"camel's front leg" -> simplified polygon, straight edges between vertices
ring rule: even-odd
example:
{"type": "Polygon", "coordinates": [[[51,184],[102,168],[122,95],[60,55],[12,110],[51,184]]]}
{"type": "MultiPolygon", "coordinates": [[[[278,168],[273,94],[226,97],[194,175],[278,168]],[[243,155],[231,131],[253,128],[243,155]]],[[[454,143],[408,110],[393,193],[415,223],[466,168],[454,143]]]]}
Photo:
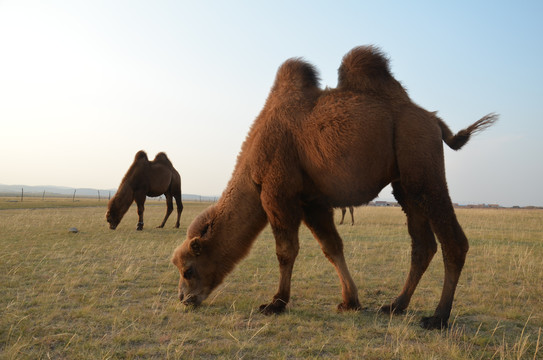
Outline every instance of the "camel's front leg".
{"type": "Polygon", "coordinates": [[[318,204],[313,204],[304,208],[304,221],[320,244],[323,252],[336,269],[341,283],[343,302],[338,305],[338,311],[353,310],[360,310],[361,306],[359,302],[357,288],[349,272],[344,256],[342,239],[337,232],[333,218],[333,209],[325,206],[318,206],[318,204]]]}
{"type": "Polygon", "coordinates": [[[274,235],[276,243],[276,253],[279,264],[279,268],[280,274],[278,291],[274,296],[271,303],[260,306],[260,311],[265,314],[275,314],[283,312],[290,298],[291,279],[294,263],[299,251],[298,231],[302,218],[302,212],[299,199],[296,196],[296,186],[274,187],[262,186],[261,198],[262,206],[266,214],[274,235]]]}
{"type": "Polygon", "coordinates": [[[272,227],[276,242],[276,253],[279,264],[280,275],[279,288],[271,303],[262,305],[259,307],[261,312],[268,315],[282,313],[290,299],[291,277],[294,264],[296,258],[299,250],[298,231],[297,230],[287,230],[277,229],[272,227]]]}
{"type": "Polygon", "coordinates": [[[146,198],[146,194],[135,194],[135,201],[137,205],[138,220],[137,229],[139,231],[143,230],[144,223],[143,219],[144,207],[144,203],[146,198]]]}

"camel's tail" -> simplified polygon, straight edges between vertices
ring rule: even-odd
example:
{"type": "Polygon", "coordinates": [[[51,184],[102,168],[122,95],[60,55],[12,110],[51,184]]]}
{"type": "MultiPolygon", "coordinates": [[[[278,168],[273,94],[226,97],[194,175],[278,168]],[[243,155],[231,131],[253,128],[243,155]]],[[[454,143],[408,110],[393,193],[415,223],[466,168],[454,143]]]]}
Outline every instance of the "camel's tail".
{"type": "Polygon", "coordinates": [[[494,124],[498,120],[499,116],[496,114],[492,113],[485,116],[468,127],[460,131],[454,135],[445,122],[439,118],[437,118],[440,127],[442,131],[442,139],[450,148],[454,150],[458,150],[464,146],[469,140],[470,136],[482,131],[494,124]]]}

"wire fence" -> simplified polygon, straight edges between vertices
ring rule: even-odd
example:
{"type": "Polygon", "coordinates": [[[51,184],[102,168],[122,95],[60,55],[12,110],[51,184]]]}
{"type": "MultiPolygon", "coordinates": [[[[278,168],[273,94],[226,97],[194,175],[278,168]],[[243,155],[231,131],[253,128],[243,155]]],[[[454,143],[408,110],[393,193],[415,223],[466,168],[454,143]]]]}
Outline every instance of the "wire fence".
{"type": "MultiPolygon", "coordinates": [[[[34,201],[41,198],[42,202],[48,199],[57,198],[70,199],[74,202],[81,200],[90,200],[94,199],[99,202],[104,201],[108,201],[115,195],[115,191],[105,190],[73,189],[73,192],[64,192],[60,193],[56,192],[43,190],[44,191],[25,191],[25,187],[22,187],[19,193],[12,191],[0,191],[0,197],[7,197],[13,199],[12,201],[18,201],[23,202],[30,199],[34,201]]],[[[195,195],[190,194],[182,196],[182,201],[207,202],[217,202],[219,197],[195,195]]],[[[165,196],[162,195],[157,197],[149,197],[146,199],[151,199],[157,201],[165,200],[165,196]]]]}

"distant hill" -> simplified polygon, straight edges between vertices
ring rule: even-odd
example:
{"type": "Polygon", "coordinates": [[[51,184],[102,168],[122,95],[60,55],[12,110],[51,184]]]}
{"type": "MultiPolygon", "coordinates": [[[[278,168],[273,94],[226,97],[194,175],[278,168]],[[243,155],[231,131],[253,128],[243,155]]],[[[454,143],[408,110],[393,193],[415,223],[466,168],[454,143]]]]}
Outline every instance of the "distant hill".
{"type": "MultiPolygon", "coordinates": [[[[117,190],[116,188],[108,189],[76,188],[57,186],[39,186],[17,185],[6,185],[0,184],[0,196],[21,196],[21,189],[23,192],[24,196],[66,197],[70,197],[74,195],[75,190],[75,197],[90,197],[97,198],[100,193],[100,198],[107,198],[114,195],[117,190]]],[[[194,201],[213,202],[218,200],[218,196],[206,196],[191,194],[183,194],[181,198],[185,201],[194,201]]]]}

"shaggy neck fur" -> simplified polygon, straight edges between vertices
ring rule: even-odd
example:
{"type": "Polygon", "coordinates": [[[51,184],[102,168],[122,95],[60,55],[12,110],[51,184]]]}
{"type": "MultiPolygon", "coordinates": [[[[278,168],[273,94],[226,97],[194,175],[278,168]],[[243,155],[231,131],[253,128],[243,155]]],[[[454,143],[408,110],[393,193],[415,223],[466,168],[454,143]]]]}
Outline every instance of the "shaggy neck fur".
{"type": "Polygon", "coordinates": [[[217,255],[213,257],[220,260],[220,273],[224,276],[229,273],[240,260],[247,255],[258,234],[260,233],[267,223],[266,215],[262,207],[258,191],[256,187],[252,182],[247,173],[242,176],[234,176],[215,207],[216,213],[213,223],[214,231],[214,237],[209,241],[213,242],[210,247],[217,255]]]}
{"type": "Polygon", "coordinates": [[[110,210],[112,209],[116,211],[118,215],[119,221],[124,215],[128,210],[134,199],[134,194],[132,188],[124,181],[123,181],[117,192],[111,200],[109,206],[110,210]]]}

